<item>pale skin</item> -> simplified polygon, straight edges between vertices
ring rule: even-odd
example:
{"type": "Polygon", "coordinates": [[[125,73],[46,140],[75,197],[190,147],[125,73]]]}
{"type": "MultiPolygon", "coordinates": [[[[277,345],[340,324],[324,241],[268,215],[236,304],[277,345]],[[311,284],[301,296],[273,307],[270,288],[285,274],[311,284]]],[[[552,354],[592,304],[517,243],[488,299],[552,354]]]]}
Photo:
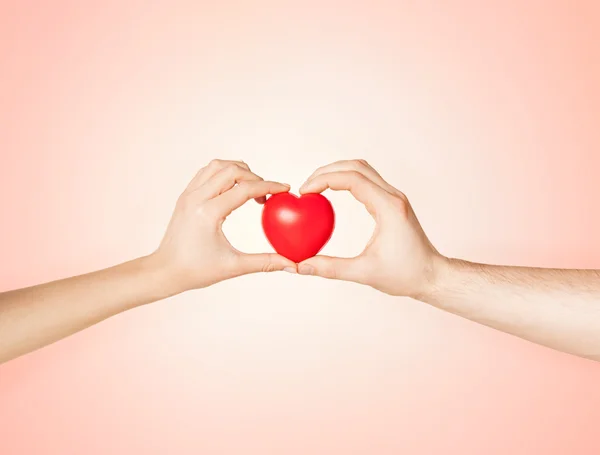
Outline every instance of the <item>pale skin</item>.
{"type": "Polygon", "coordinates": [[[124,311],[190,290],[203,288],[227,279],[246,274],[290,269],[296,272],[296,264],[276,254],[245,254],[234,249],[220,229],[224,220],[231,212],[253,198],[263,204],[266,195],[289,191],[289,185],[264,180],[254,174],[244,162],[214,160],[206,167],[200,170],[179,198],[165,235],[158,249],[150,255],[107,269],[84,275],[0,294],[0,363],[47,345],[124,311]]]}
{"type": "Polygon", "coordinates": [[[158,249],[150,255],[98,272],[0,294],[0,363],[47,345],[121,312],[193,289],[199,289],[233,277],[257,272],[286,271],[360,283],[394,296],[408,296],[471,320],[552,348],[600,361],[600,272],[592,270],[564,270],[484,265],[448,258],[439,253],[427,238],[406,196],[388,183],[364,160],[341,161],[318,169],[301,188],[301,193],[321,192],[327,189],[348,191],[363,204],[376,221],[374,234],[363,252],[353,259],[318,256],[296,264],[277,254],[245,254],[232,247],[221,230],[222,223],[231,212],[252,198],[263,204],[267,195],[288,191],[289,185],[263,181],[242,162],[215,160],[197,174],[179,199],[165,236],[158,249]]]}

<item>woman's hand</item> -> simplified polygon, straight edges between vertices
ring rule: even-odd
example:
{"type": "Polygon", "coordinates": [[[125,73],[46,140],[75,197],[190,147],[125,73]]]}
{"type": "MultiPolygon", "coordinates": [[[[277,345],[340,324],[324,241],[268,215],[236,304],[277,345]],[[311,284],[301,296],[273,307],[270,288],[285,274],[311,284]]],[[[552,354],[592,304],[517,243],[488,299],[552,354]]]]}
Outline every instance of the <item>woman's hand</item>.
{"type": "Polygon", "coordinates": [[[268,253],[262,254],[245,254],[235,249],[227,240],[222,230],[222,224],[229,214],[251,199],[255,199],[260,203],[264,203],[266,194],[274,194],[288,191],[290,187],[281,183],[264,180],[250,171],[248,165],[240,161],[213,160],[208,166],[200,170],[180,197],[164,238],[159,248],[153,255],[166,270],[180,292],[192,289],[202,288],[226,279],[250,273],[286,270],[296,272],[296,264],[280,255],[268,253]]]}

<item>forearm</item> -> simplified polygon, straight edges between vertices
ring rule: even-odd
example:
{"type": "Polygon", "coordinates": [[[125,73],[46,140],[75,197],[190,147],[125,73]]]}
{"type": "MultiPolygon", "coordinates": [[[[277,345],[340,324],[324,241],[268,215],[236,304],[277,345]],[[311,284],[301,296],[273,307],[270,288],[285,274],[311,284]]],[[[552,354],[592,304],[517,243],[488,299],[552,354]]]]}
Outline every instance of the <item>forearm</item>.
{"type": "Polygon", "coordinates": [[[223,219],[252,198],[264,203],[267,195],[289,191],[289,185],[265,180],[253,173],[245,162],[213,160],[209,165],[199,171],[179,198],[162,242],[152,255],[104,270],[72,278],[0,294],[0,363],[53,342],[126,310],[174,295],[185,290],[199,289],[237,276],[264,271],[296,269],[296,263],[276,254],[245,254],[233,248],[222,231],[223,219]]]}
{"type": "Polygon", "coordinates": [[[444,310],[497,329],[549,347],[592,359],[600,360],[600,272],[592,270],[567,270],[496,266],[470,263],[458,260],[443,260],[437,271],[435,281],[427,292],[418,297],[422,300],[444,310]]]}
{"type": "Polygon", "coordinates": [[[119,313],[143,304],[169,297],[177,292],[170,279],[155,257],[148,256],[97,272],[0,294],[0,363],[36,349],[65,337],[119,313]]]}

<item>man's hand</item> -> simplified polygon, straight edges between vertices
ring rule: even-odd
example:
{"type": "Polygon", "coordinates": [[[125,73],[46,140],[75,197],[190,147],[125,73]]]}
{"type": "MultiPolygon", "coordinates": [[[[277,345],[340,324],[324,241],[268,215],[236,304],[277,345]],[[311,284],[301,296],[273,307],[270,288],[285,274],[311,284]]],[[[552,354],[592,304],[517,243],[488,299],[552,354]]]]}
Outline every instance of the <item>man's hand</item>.
{"type": "Polygon", "coordinates": [[[368,285],[392,295],[416,297],[427,291],[434,281],[438,264],[444,260],[430,242],[421,227],[405,195],[389,184],[364,160],[354,160],[337,162],[321,168],[314,172],[300,189],[301,193],[319,193],[327,189],[350,191],[353,196],[364,205],[377,223],[373,236],[362,253],[354,258],[337,258],[318,256],[307,260],[299,265],[299,273],[357,282],[368,285]]]}
{"type": "Polygon", "coordinates": [[[321,257],[308,259],[299,265],[299,273],[359,282],[393,295],[410,296],[452,313],[534,342],[591,359],[600,360],[600,270],[561,270],[555,269],[497,266],[446,258],[440,255],[426,237],[406,197],[382,179],[380,175],[363,160],[334,163],[317,170],[301,188],[301,193],[320,192],[328,188],[335,190],[348,190],[362,203],[376,220],[376,231],[362,254],[352,259],[321,257]]]}
{"type": "Polygon", "coordinates": [[[154,255],[158,259],[180,291],[202,288],[226,279],[250,273],[277,271],[286,269],[296,272],[296,264],[278,254],[247,254],[237,251],[227,240],[222,230],[222,225],[226,217],[233,211],[251,199],[255,199],[260,203],[264,203],[266,195],[289,191],[289,185],[264,180],[252,172],[246,163],[239,161],[229,161],[213,160],[208,166],[200,170],[180,197],[163,241],[154,255]]]}

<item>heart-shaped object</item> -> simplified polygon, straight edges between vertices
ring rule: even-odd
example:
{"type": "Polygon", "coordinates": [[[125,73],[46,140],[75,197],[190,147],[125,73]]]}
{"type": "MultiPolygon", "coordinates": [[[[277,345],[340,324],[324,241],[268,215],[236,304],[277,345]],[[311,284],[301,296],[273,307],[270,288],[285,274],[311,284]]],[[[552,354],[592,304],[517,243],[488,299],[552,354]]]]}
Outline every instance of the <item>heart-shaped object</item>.
{"type": "Polygon", "coordinates": [[[306,194],[298,197],[290,193],[280,193],[272,196],[265,203],[262,215],[262,224],[266,237],[277,253],[297,263],[314,256],[322,249],[332,236],[335,223],[333,207],[327,198],[320,194],[306,194]]]}

